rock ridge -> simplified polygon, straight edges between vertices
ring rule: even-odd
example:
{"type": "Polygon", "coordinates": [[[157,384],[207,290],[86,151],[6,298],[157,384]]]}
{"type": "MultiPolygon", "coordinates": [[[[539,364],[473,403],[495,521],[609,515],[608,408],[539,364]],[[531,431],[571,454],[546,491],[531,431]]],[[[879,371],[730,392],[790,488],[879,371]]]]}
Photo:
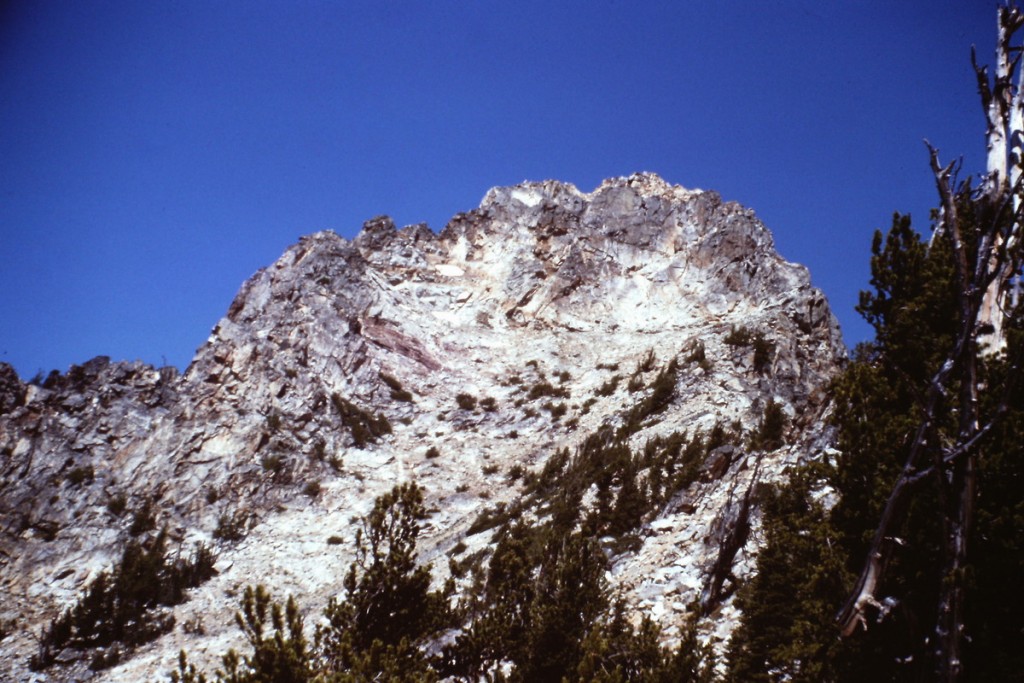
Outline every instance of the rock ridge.
{"type": "MultiPolygon", "coordinates": [[[[182,645],[211,662],[237,636],[229,626],[234,594],[254,581],[316,600],[340,591],[351,543],[327,547],[328,536],[352,541],[356,518],[395,482],[415,479],[425,487],[433,514],[425,528],[421,559],[434,562],[435,580],[445,578],[447,559],[458,545],[486,550],[490,533],[470,534],[468,528],[484,508],[522,496],[522,484],[506,473],[540,468],[558,448],[575,448],[594,430],[622,426],[631,405],[652,391],[607,387],[652,355],[655,371],[675,362],[681,366],[669,406],[630,437],[633,445],[680,431],[710,430],[716,424],[756,425],[768,402],[778,403],[790,420],[785,445],[765,455],[738,446],[709,455],[701,477],[645,521],[639,547],[614,556],[610,578],[636,608],[668,626],[709,588],[716,562],[737,580],[752,571],[756,533],[723,559],[721,543],[741,522],[757,525],[757,510],[742,512],[741,495],[755,481],[777,481],[788,464],[822,456],[831,436],[821,425],[829,381],[845,356],[838,325],[805,269],[778,256],[770,233],[753,212],[710,191],[684,189],[647,172],[605,181],[589,194],[552,180],[491,189],[476,209],[457,215],[437,234],[422,223],[399,228],[386,215],[369,220],[351,241],[325,230],[304,237],[248,280],[184,372],[98,358],[32,385],[0,364],[0,618],[24,626],[0,643],[0,665],[23,679],[34,633],[116,557],[138,508],[148,503],[176,541],[202,540],[218,548],[220,574],[174,611],[179,625],[205,619],[205,637],[177,628],[96,679],[130,681],[167,672],[182,645]],[[563,418],[529,395],[546,384],[562,391],[563,418]],[[226,540],[217,532],[236,517],[245,529],[241,540],[226,540]],[[126,499],[127,511],[114,515],[111,500],[126,499]],[[472,410],[460,406],[461,394],[475,398],[472,410]]],[[[723,642],[734,616],[728,595],[703,622],[705,637],[723,642]]],[[[85,666],[72,657],[69,667],[50,681],[85,666]]]]}

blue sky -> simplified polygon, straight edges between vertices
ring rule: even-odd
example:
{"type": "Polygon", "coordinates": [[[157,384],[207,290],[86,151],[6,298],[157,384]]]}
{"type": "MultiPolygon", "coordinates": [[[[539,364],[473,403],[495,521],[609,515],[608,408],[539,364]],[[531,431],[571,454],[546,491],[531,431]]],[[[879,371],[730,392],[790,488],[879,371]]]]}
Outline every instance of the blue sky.
{"type": "Polygon", "coordinates": [[[978,172],[983,158],[983,120],[968,56],[971,44],[990,62],[995,30],[995,3],[960,0],[717,2],[512,2],[123,1],[17,1],[0,4],[0,357],[26,377],[103,355],[185,367],[247,277],[274,260],[301,235],[326,228],[353,237],[365,220],[386,212],[400,225],[424,221],[438,231],[453,214],[476,207],[489,187],[556,177],[590,191],[605,178],[650,170],[681,186],[712,189],[753,209],[775,235],[782,256],[806,265],[830,300],[850,345],[871,335],[852,308],[867,282],[871,234],[889,225],[893,211],[910,212],[922,231],[936,196],[922,139],[928,137],[947,160],[964,155],[966,171],[978,172]]]}

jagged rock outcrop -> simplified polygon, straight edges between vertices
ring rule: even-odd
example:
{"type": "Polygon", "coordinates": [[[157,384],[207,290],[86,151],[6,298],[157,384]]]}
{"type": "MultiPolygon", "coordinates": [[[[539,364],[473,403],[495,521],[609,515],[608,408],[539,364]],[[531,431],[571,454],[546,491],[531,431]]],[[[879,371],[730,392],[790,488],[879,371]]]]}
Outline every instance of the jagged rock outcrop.
{"type": "Polygon", "coordinates": [[[218,575],[175,610],[179,627],[119,665],[95,675],[101,680],[138,680],[169,671],[180,646],[210,661],[238,637],[229,620],[241,587],[258,580],[279,594],[296,593],[312,609],[340,590],[358,517],[393,483],[414,478],[426,489],[432,511],[420,547],[440,581],[456,544],[473,551],[487,546],[491,534],[466,531],[485,506],[518,498],[522,484],[509,469],[539,469],[558,448],[574,448],[602,426],[619,426],[632,406],[652,393],[651,378],[675,359],[679,365],[666,409],[636,427],[631,443],[727,423],[754,430],[771,400],[789,417],[784,446],[765,453],[734,444],[709,455],[699,478],[646,519],[638,546],[614,556],[611,579],[635,606],[674,631],[674,622],[694,601],[705,606],[704,632],[723,639],[731,627],[730,586],[752,569],[758,512],[749,503],[752,482],[779,479],[786,464],[819,456],[830,442],[821,422],[828,383],[844,354],[837,323],[804,269],[777,256],[770,234],[750,211],[711,192],[686,190],[647,173],[606,181],[591,194],[554,181],[492,189],[477,209],[458,215],[437,235],[422,224],[398,229],[388,217],[373,218],[351,242],[327,231],[304,237],[277,261],[248,280],[185,373],[99,358],[33,385],[24,383],[5,365],[0,368],[0,619],[17,623],[0,645],[0,667],[16,679],[60,680],[82,662],[43,675],[26,672],[34,633],[117,555],[144,503],[179,541],[205,540],[219,548],[218,575]],[[643,389],[628,392],[625,378],[648,357],[652,363],[643,389]],[[459,393],[477,399],[475,408],[460,407],[459,393]],[[757,344],[730,334],[755,334],[757,344]]]}

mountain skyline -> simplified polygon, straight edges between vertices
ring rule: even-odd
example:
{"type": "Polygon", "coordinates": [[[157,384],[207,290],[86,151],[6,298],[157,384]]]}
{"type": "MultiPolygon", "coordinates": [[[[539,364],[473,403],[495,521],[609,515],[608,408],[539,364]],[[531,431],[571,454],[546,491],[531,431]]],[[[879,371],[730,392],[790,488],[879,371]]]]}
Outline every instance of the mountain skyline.
{"type": "MultiPolygon", "coordinates": [[[[0,625],[11,625],[0,649],[0,668],[21,680],[26,667],[44,668],[49,680],[141,681],[165,678],[182,648],[210,672],[224,646],[242,646],[233,616],[242,583],[296,596],[312,629],[317,607],[344,587],[364,516],[397,484],[414,482],[422,490],[424,510],[416,563],[464,605],[477,596],[487,567],[508,567],[499,560],[511,528],[535,528],[553,541],[571,535],[578,519],[588,542],[608,553],[609,583],[632,607],[663,626],[665,645],[679,637],[698,600],[703,636],[721,651],[737,621],[732,589],[753,569],[757,518],[742,503],[803,459],[821,459],[829,443],[827,387],[845,356],[834,317],[803,269],[780,259],[765,228],[751,213],[708,192],[683,191],[651,173],[610,181],[589,196],[558,182],[523,184],[488,194],[482,210],[465,214],[441,235],[377,219],[353,242],[326,231],[304,238],[246,284],[186,374],[97,359],[35,387],[0,366],[0,524],[6,543],[0,562],[0,625]],[[177,542],[206,542],[217,574],[175,608],[172,622],[137,616],[135,630],[159,641],[134,654],[132,641],[94,678],[83,670],[98,660],[88,625],[74,638],[39,636],[72,595],[146,528],[171,529],[177,542]]],[[[115,614],[99,599],[98,623],[118,622],[115,614]]],[[[512,611],[501,601],[491,617],[507,622],[512,611]]],[[[562,676],[524,675],[521,680],[561,680],[562,676]]],[[[445,644],[459,641],[445,625],[445,644]]]]}
{"type": "Polygon", "coordinates": [[[557,178],[590,192],[605,178],[649,170],[687,188],[711,189],[752,209],[774,234],[781,255],[806,266],[831,302],[850,346],[871,336],[854,311],[858,290],[867,287],[871,234],[888,226],[893,211],[910,212],[923,232],[936,195],[922,138],[930,139],[948,160],[964,155],[964,174],[981,170],[984,127],[969,57],[972,42],[982,64],[991,60],[995,3],[873,3],[834,7],[794,1],[767,6],[738,2],[710,9],[672,3],[628,4],[444,3],[396,8],[367,3],[123,3],[7,5],[0,20],[0,235],[8,256],[0,275],[0,358],[26,377],[103,355],[185,367],[247,278],[272,262],[301,235],[328,228],[349,239],[375,215],[389,214],[398,225],[426,222],[437,232],[454,214],[474,208],[490,187],[557,178]]]}

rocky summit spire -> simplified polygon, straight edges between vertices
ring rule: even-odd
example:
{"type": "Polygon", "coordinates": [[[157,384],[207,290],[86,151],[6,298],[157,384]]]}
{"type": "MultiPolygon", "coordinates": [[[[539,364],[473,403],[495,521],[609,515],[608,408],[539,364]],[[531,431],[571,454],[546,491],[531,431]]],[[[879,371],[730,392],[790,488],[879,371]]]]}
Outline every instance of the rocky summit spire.
{"type": "MultiPolygon", "coordinates": [[[[555,180],[491,189],[478,208],[455,216],[439,234],[420,224],[399,229],[388,217],[375,218],[350,242],[328,231],[306,236],[246,282],[185,373],[96,358],[35,386],[0,366],[0,621],[17,624],[0,645],[1,667],[23,677],[40,631],[102,571],[116,562],[127,542],[166,530],[174,543],[201,541],[216,550],[216,576],[166,610],[178,624],[95,675],[97,680],[143,680],[172,669],[181,646],[208,663],[240,637],[231,619],[241,587],[257,582],[315,605],[340,592],[358,520],[395,483],[415,480],[425,490],[428,515],[420,540],[420,559],[431,564],[438,583],[467,555],[491,552],[499,524],[480,523],[481,513],[514,509],[523,518],[544,520],[545,500],[534,483],[557,453],[579,453],[589,439],[608,439],[642,454],[630,475],[646,496],[629,521],[600,522],[601,495],[621,493],[622,480],[582,481],[579,523],[593,511],[612,567],[610,577],[633,608],[662,624],[670,640],[691,603],[700,604],[704,637],[724,637],[732,627],[731,584],[754,566],[757,514],[749,494],[755,482],[777,480],[786,464],[818,457],[829,441],[822,423],[827,383],[845,353],[834,317],[803,267],[783,261],[754,213],[709,191],[687,190],[648,173],[607,180],[590,194],[555,180]],[[669,466],[657,444],[691,442],[698,433],[714,448],[669,466]],[[761,439],[767,409],[782,415],[778,434],[761,439]]],[[[58,680],[85,674],[94,654],[68,646],[42,675],[58,680]]],[[[468,590],[472,578],[456,577],[456,591],[468,590]]]]}

